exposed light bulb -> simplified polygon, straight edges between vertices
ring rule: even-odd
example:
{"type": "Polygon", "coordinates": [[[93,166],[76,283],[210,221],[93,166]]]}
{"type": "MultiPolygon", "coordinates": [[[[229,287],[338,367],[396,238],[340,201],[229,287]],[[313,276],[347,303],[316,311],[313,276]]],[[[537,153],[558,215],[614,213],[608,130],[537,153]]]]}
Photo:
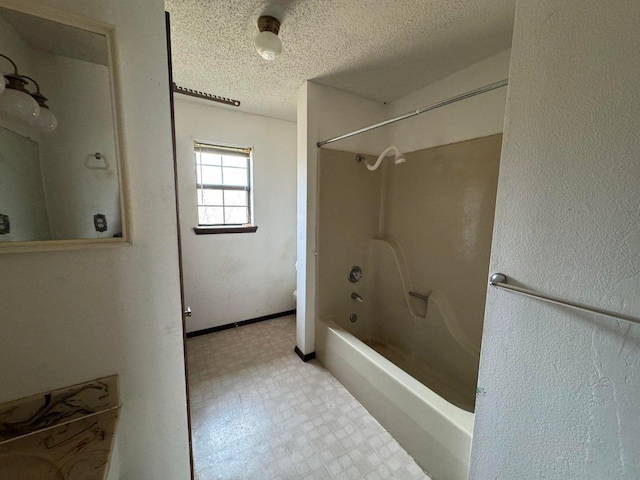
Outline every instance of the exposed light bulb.
{"type": "Polygon", "coordinates": [[[37,117],[29,120],[28,123],[36,129],[43,132],[51,132],[57,128],[58,122],[56,117],[50,110],[46,103],[48,99],[40,93],[40,88],[38,83],[30,77],[23,77],[33,82],[37,86],[37,91],[30,93],[31,97],[36,101],[40,108],[40,115],[37,117]]]}
{"type": "Polygon", "coordinates": [[[280,27],[280,22],[277,18],[267,15],[259,16],[258,23],[258,28],[260,32],[255,40],[255,46],[256,50],[265,60],[272,61],[282,52],[282,44],[278,35],[280,27]]]}
{"type": "Polygon", "coordinates": [[[40,115],[34,119],[30,120],[28,123],[35,128],[40,131],[45,132],[52,132],[57,128],[58,122],[56,117],[49,109],[45,107],[40,107],[40,115]]]}
{"type": "Polygon", "coordinates": [[[0,112],[8,116],[17,120],[27,122],[36,118],[40,115],[40,108],[36,100],[25,90],[11,87],[13,83],[10,78],[10,84],[0,96],[0,112]]]}
{"type": "Polygon", "coordinates": [[[257,53],[261,55],[265,60],[272,61],[282,52],[282,43],[277,35],[268,31],[263,31],[255,38],[255,46],[257,53]]]}

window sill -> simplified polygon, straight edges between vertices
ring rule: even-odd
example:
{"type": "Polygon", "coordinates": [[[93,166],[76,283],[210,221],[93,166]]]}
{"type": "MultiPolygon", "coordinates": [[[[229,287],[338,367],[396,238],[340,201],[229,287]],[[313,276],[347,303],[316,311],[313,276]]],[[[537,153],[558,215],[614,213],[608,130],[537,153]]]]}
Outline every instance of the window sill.
{"type": "Polygon", "coordinates": [[[222,234],[241,233],[252,233],[257,231],[258,226],[217,226],[215,227],[196,227],[193,229],[196,235],[222,234]]]}

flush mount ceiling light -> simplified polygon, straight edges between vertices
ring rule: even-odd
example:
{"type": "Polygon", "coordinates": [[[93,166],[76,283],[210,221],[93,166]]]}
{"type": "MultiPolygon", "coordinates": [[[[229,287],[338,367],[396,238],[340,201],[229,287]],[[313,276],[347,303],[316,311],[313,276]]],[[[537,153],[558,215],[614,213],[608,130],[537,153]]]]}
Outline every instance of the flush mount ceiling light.
{"type": "Polygon", "coordinates": [[[260,32],[255,40],[255,46],[256,50],[265,60],[272,61],[282,52],[282,44],[278,36],[280,25],[280,21],[274,17],[270,16],[260,16],[258,20],[258,27],[260,32]]]}
{"type": "Polygon", "coordinates": [[[0,54],[0,56],[8,60],[12,65],[14,70],[14,74],[7,74],[3,76],[7,81],[6,89],[0,94],[0,111],[10,117],[25,122],[35,119],[40,115],[40,108],[37,102],[26,89],[25,86],[29,81],[19,74],[16,64],[7,56],[0,54]]]}

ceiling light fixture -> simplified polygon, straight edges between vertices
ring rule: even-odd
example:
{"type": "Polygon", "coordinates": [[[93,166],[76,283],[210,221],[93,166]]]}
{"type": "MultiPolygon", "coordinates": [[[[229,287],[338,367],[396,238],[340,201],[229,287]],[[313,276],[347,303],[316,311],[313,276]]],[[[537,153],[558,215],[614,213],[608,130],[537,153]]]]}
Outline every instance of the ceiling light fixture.
{"type": "Polygon", "coordinates": [[[0,54],[0,56],[8,60],[12,65],[15,73],[3,75],[8,83],[5,89],[0,96],[0,111],[8,116],[18,120],[27,122],[37,118],[40,114],[40,108],[37,102],[26,89],[25,86],[28,82],[24,77],[18,74],[18,70],[16,64],[7,56],[0,54]]]}
{"type": "Polygon", "coordinates": [[[255,47],[258,54],[262,56],[265,60],[272,61],[282,52],[282,43],[278,36],[280,25],[280,21],[274,17],[270,16],[260,16],[257,23],[260,32],[255,40],[255,47]]]}

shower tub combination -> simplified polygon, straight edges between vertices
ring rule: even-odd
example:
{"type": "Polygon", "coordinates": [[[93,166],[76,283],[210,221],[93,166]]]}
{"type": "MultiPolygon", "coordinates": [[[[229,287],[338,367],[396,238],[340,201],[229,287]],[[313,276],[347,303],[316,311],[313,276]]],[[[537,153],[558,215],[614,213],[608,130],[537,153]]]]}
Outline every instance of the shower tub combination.
{"type": "Polygon", "coordinates": [[[417,463],[436,479],[466,480],[467,476],[474,415],[450,403],[361,340],[336,323],[334,318],[328,317],[323,319],[317,330],[317,357],[332,373],[415,459],[417,463]]]}
{"type": "Polygon", "coordinates": [[[385,161],[377,171],[371,168],[376,159],[352,153],[322,149],[319,164],[319,204],[317,282],[319,320],[316,325],[316,356],[435,480],[467,480],[472,437],[480,346],[501,142],[501,134],[402,155],[396,148],[394,161],[385,161]],[[363,275],[349,275],[352,266],[360,267],[363,275]]]}

